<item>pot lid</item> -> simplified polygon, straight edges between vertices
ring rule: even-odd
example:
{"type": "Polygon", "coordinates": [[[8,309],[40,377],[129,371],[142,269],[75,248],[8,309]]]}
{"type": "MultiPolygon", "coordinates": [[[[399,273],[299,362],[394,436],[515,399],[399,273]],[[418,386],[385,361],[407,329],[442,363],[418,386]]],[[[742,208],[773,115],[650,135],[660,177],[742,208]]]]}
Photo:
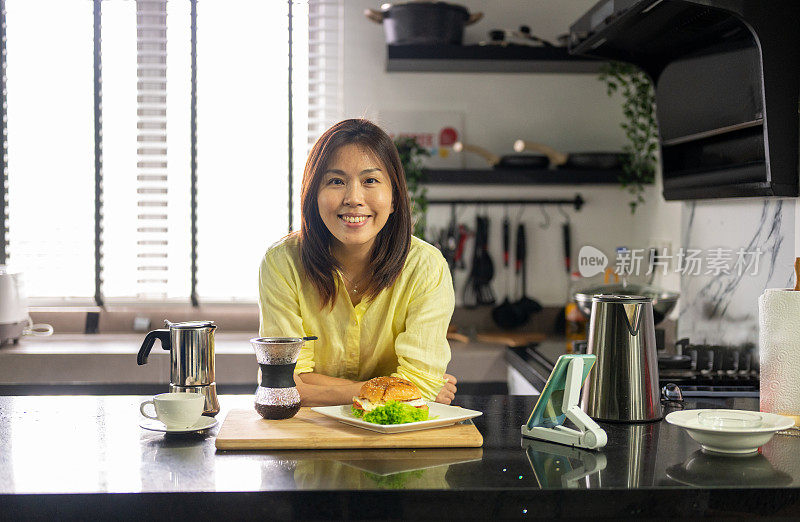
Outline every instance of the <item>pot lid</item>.
{"type": "Polygon", "coordinates": [[[398,3],[385,3],[381,5],[381,11],[386,12],[393,8],[406,6],[417,7],[443,9],[450,9],[463,12],[467,18],[469,15],[469,9],[465,6],[443,2],[435,2],[413,1],[414,2],[398,3]]]}

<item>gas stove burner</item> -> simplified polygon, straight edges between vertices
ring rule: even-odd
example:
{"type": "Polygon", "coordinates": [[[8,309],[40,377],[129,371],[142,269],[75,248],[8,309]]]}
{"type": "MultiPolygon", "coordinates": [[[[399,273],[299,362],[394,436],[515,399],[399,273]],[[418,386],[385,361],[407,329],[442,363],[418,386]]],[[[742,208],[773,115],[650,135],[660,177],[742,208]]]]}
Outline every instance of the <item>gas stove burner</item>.
{"type": "Polygon", "coordinates": [[[749,344],[732,346],[705,344],[692,344],[687,337],[676,342],[676,355],[659,355],[659,374],[661,386],[671,383],[678,385],[684,396],[758,396],[759,380],[758,354],[755,345],[749,344]]]}

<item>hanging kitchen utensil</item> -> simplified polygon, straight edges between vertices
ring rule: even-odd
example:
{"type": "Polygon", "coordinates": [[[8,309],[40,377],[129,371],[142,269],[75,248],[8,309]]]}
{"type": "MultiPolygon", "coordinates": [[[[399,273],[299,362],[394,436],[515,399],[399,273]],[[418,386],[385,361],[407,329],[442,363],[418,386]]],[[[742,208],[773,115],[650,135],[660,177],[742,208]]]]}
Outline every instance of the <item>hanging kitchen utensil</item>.
{"type": "Polygon", "coordinates": [[[539,205],[540,212],[541,212],[544,218],[544,222],[539,224],[539,228],[544,229],[548,229],[550,225],[550,217],[546,210],[545,209],[544,205],[539,205]]]}
{"type": "Polygon", "coordinates": [[[517,231],[517,264],[521,266],[522,286],[522,296],[516,305],[521,310],[528,316],[532,314],[540,312],[542,308],[541,304],[537,301],[527,296],[527,265],[526,261],[527,255],[527,249],[525,227],[524,223],[519,223],[517,231]]]}
{"type": "Polygon", "coordinates": [[[524,254],[522,254],[521,247],[521,239],[519,225],[517,229],[516,240],[514,272],[514,283],[517,291],[513,294],[520,297],[512,302],[514,316],[518,319],[520,324],[524,324],[530,315],[525,308],[524,308],[519,304],[523,294],[522,275],[522,267],[524,254]]]}
{"type": "Polygon", "coordinates": [[[463,224],[458,224],[458,238],[454,261],[456,269],[465,269],[466,265],[464,261],[464,252],[467,239],[474,234],[463,224]]]}
{"type": "Polygon", "coordinates": [[[484,215],[481,219],[481,239],[479,259],[480,259],[478,274],[476,281],[477,284],[476,291],[478,298],[478,303],[482,305],[493,305],[496,301],[493,291],[490,285],[492,279],[494,275],[494,267],[492,259],[488,252],[488,243],[489,221],[488,217],[484,215]]]}
{"type": "MultiPolygon", "coordinates": [[[[567,300],[568,302],[571,298],[569,290],[571,270],[571,226],[568,215],[564,211],[559,205],[559,210],[566,219],[562,225],[562,237],[564,253],[564,264],[566,275],[566,279],[568,291],[567,300]]],[[[560,308],[556,315],[555,324],[555,332],[566,332],[566,306],[560,308]]]]}
{"type": "Polygon", "coordinates": [[[491,305],[495,303],[495,298],[490,283],[494,273],[493,263],[488,253],[488,235],[489,219],[484,216],[476,215],[476,222],[475,246],[472,266],[467,284],[464,290],[464,306],[491,305]]]}
{"type": "Polygon", "coordinates": [[[494,321],[500,328],[507,329],[513,329],[525,322],[527,316],[519,313],[517,308],[511,301],[511,273],[509,260],[510,256],[510,222],[507,216],[503,220],[502,228],[503,232],[503,262],[506,286],[506,296],[502,304],[496,307],[492,311],[492,317],[494,321]]]}
{"type": "Polygon", "coordinates": [[[455,142],[452,149],[457,152],[467,151],[477,154],[486,160],[490,167],[497,169],[540,169],[547,168],[550,161],[547,155],[537,155],[529,154],[513,155],[500,157],[494,154],[482,147],[461,142],[455,142]]]}
{"type": "Polygon", "coordinates": [[[462,298],[463,306],[469,309],[477,307],[478,304],[477,299],[477,295],[475,291],[476,286],[474,281],[475,277],[475,259],[477,256],[473,255],[473,265],[470,269],[468,276],[462,290],[462,298]]]}
{"type": "Polygon", "coordinates": [[[443,256],[447,262],[452,276],[453,271],[456,263],[455,255],[456,257],[458,226],[456,216],[456,208],[454,203],[451,207],[451,217],[445,236],[441,242],[441,249],[443,256]]]}
{"type": "Polygon", "coordinates": [[[571,274],[571,223],[568,215],[559,204],[558,208],[559,212],[565,217],[565,221],[562,225],[562,233],[564,253],[565,270],[568,276],[571,274]]]}
{"type": "Polygon", "coordinates": [[[535,142],[518,139],[515,143],[513,148],[517,152],[523,152],[527,150],[540,152],[546,155],[549,159],[550,166],[554,168],[595,170],[605,170],[618,169],[622,168],[622,160],[625,154],[621,152],[591,152],[563,153],[547,145],[535,142]]]}
{"type": "Polygon", "coordinates": [[[459,5],[442,2],[415,2],[399,4],[384,4],[380,10],[366,9],[363,14],[371,21],[383,25],[386,41],[390,45],[434,45],[443,44],[462,45],[464,27],[475,23],[482,19],[483,13],[470,13],[466,7],[459,5]]]}
{"type": "Polygon", "coordinates": [[[464,286],[462,295],[464,306],[468,308],[474,308],[479,304],[478,293],[480,286],[480,274],[483,270],[481,264],[481,260],[482,226],[482,219],[480,215],[476,213],[476,227],[474,245],[473,249],[472,262],[467,280],[464,286]]]}

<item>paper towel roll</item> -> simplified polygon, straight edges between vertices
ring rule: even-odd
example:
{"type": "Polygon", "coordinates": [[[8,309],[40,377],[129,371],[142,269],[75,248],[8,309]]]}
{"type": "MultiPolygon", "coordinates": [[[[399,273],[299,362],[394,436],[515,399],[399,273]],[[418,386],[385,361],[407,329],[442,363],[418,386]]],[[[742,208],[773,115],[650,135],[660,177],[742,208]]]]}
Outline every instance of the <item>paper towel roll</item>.
{"type": "Polygon", "coordinates": [[[800,415],[800,291],[793,291],[789,289],[767,289],[759,298],[759,343],[760,365],[760,411],[781,414],[795,417],[796,425],[800,415]]]}

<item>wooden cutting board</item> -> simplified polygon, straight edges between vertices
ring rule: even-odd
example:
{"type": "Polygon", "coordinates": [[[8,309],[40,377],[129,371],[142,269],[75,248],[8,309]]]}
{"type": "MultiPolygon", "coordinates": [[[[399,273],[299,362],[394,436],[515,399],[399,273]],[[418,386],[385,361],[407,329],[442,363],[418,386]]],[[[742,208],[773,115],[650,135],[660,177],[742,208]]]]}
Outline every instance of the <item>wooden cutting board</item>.
{"type": "Polygon", "coordinates": [[[512,347],[524,346],[533,343],[543,342],[546,338],[546,335],[538,332],[525,332],[503,331],[488,331],[478,333],[476,337],[478,341],[503,344],[512,347]]]}
{"type": "Polygon", "coordinates": [[[253,410],[234,409],[228,413],[216,437],[216,449],[227,450],[277,449],[333,449],[356,448],[426,448],[449,447],[482,447],[483,437],[472,422],[436,428],[392,434],[384,434],[344,424],[303,407],[294,418],[283,420],[264,420],[253,410]]]}

